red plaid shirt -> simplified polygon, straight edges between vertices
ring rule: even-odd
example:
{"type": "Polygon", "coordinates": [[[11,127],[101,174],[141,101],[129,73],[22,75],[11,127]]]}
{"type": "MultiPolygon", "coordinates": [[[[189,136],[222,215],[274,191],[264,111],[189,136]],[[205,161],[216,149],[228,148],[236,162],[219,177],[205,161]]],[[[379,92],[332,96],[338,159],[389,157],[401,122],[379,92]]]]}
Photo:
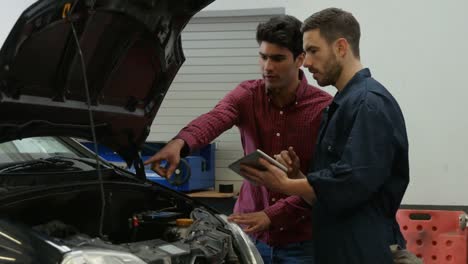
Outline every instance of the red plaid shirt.
{"type": "MultiPolygon", "coordinates": [[[[197,149],[209,143],[225,131],[236,125],[239,129],[245,155],[259,149],[270,155],[274,155],[292,145],[301,160],[301,171],[307,172],[311,161],[320,123],[322,110],[331,103],[332,97],[327,93],[308,84],[304,74],[300,71],[301,82],[296,92],[296,100],[288,106],[281,108],[276,107],[270,100],[262,79],[243,82],[230,92],[209,112],[195,119],[179,132],[177,138],[183,139],[190,149],[197,149]]],[[[269,230],[255,234],[254,237],[272,246],[279,246],[311,239],[312,235],[310,207],[298,196],[290,196],[270,191],[262,186],[255,186],[244,180],[234,209],[235,213],[246,213],[264,211],[269,217],[272,223],[269,230]]]]}

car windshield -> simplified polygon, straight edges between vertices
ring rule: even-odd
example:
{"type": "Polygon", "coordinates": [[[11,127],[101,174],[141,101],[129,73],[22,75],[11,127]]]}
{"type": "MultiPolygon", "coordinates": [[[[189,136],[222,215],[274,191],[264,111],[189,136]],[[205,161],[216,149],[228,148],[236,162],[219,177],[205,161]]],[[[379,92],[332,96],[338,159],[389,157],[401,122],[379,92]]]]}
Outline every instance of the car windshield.
{"type": "Polygon", "coordinates": [[[40,159],[45,159],[57,156],[66,156],[72,158],[81,157],[69,147],[63,143],[58,139],[54,137],[35,137],[33,138],[28,138],[6,142],[0,144],[0,165],[11,163],[23,162],[40,159]]]}

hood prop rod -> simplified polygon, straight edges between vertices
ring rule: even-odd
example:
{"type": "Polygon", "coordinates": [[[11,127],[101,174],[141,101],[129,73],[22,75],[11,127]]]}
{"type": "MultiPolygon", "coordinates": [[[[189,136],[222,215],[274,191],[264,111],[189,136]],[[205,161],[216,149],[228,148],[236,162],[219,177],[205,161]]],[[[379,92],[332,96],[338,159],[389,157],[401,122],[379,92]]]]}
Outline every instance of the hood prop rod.
{"type": "Polygon", "coordinates": [[[88,84],[87,73],[86,67],[79,39],[73,22],[70,17],[70,11],[68,11],[67,19],[70,23],[76,45],[78,55],[80,59],[81,65],[82,74],[83,76],[87,102],[87,106],[89,115],[89,119],[91,126],[92,137],[94,145],[94,151],[97,167],[98,178],[100,187],[101,199],[101,207],[99,223],[99,236],[104,239],[103,228],[105,207],[106,207],[105,193],[102,175],[100,161],[98,155],[97,138],[96,140],[95,126],[92,109],[91,108],[91,102],[88,84]]]}

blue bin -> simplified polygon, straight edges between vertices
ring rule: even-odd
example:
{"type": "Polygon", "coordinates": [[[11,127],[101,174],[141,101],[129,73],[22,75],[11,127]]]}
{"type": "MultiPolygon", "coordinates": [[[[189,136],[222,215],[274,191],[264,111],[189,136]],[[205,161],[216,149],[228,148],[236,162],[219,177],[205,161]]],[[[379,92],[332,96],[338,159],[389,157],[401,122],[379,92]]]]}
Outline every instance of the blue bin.
{"type": "MultiPolygon", "coordinates": [[[[155,182],[181,192],[189,192],[199,190],[215,189],[215,144],[210,144],[197,151],[193,152],[191,155],[183,158],[179,167],[181,176],[178,179],[188,176],[190,177],[185,181],[180,181],[178,185],[174,184],[160,176],[151,169],[150,165],[145,166],[145,173],[148,180],[155,182]]],[[[125,162],[117,153],[102,145],[98,145],[98,154],[106,160],[120,167],[128,169],[130,171],[134,172],[134,167],[127,168],[125,162]]],[[[141,152],[141,155],[143,162],[149,158],[162,148],[167,143],[163,142],[146,142],[141,152]]],[[[94,144],[91,142],[81,142],[81,143],[94,152],[94,144]]],[[[171,182],[175,179],[173,174],[171,182]]]]}

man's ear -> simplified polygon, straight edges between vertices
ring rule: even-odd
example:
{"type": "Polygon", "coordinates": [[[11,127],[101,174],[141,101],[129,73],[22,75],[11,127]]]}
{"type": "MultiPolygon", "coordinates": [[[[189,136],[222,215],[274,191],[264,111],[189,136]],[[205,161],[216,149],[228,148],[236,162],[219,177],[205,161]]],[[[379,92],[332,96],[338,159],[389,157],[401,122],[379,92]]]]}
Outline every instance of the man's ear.
{"type": "Polygon", "coordinates": [[[296,67],[299,68],[302,66],[303,66],[303,64],[305,57],[305,53],[303,52],[297,56],[295,60],[296,67]]]}
{"type": "Polygon", "coordinates": [[[349,51],[349,45],[348,41],[344,38],[340,38],[335,41],[335,46],[334,44],[336,55],[342,58],[343,58],[346,56],[349,51]]]}

